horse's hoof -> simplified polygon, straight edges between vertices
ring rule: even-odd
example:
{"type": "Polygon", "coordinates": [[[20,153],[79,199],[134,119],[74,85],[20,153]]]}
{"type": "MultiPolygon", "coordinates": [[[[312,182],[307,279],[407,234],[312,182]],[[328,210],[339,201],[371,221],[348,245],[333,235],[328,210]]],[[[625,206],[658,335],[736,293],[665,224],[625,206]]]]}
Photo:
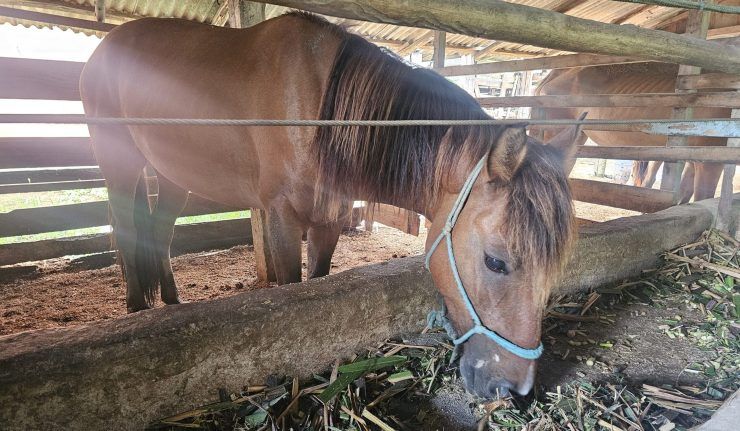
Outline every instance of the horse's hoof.
{"type": "Polygon", "coordinates": [[[175,298],[174,300],[169,300],[162,298],[163,302],[167,305],[175,305],[188,303],[188,301],[183,300],[179,298],[175,298]]]}
{"type": "Polygon", "coordinates": [[[131,305],[133,306],[127,306],[127,311],[129,314],[144,310],[151,309],[152,307],[148,305],[139,305],[135,306],[131,305]]]}

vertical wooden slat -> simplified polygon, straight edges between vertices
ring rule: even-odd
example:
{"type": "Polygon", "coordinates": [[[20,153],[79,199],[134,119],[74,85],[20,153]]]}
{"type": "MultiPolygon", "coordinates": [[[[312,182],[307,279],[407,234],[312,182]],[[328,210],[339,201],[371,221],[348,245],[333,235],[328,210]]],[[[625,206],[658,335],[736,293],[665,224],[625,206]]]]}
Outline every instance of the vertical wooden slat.
{"type": "Polygon", "coordinates": [[[105,0],[96,0],[95,3],[95,16],[97,21],[102,23],[105,22],[105,10],[106,12],[105,0]]]}
{"type": "MultiPolygon", "coordinates": [[[[662,190],[670,191],[674,193],[674,202],[680,201],[680,189],[681,177],[685,162],[664,163],[661,185],[662,190]]],[[[706,39],[709,23],[711,13],[697,10],[689,11],[685,34],[699,38],[706,39]]],[[[697,75],[701,73],[701,68],[687,65],[679,65],[678,78],[675,93],[686,93],[695,92],[695,90],[681,90],[678,81],[682,76],[697,75]]],[[[672,118],[675,119],[687,120],[692,118],[694,110],[690,107],[680,108],[673,108],[672,118]]],[[[675,146],[686,146],[689,138],[682,136],[674,136],[667,139],[666,145],[670,147],[675,146]]]]}
{"type": "Polygon", "coordinates": [[[442,31],[435,31],[434,36],[433,42],[434,46],[433,63],[433,68],[440,68],[444,67],[445,60],[446,36],[446,32],[442,31]]]}
{"type": "MultiPolygon", "coordinates": [[[[723,172],[723,178],[716,225],[717,229],[725,231],[734,237],[738,229],[738,220],[734,220],[732,212],[733,188],[733,184],[736,168],[736,164],[725,164],[723,172]]],[[[727,142],[727,147],[740,147],[740,138],[729,138],[727,142]]],[[[736,118],[740,119],[740,109],[732,109],[732,118],[736,118]]]]}
{"type": "MultiPolygon", "coordinates": [[[[251,208],[251,226],[257,274],[259,280],[271,282],[276,281],[274,266],[270,248],[267,221],[267,215],[264,210],[256,208],[251,208]]],[[[246,28],[257,24],[265,20],[265,4],[241,0],[229,0],[229,25],[233,28],[246,28]]]]}

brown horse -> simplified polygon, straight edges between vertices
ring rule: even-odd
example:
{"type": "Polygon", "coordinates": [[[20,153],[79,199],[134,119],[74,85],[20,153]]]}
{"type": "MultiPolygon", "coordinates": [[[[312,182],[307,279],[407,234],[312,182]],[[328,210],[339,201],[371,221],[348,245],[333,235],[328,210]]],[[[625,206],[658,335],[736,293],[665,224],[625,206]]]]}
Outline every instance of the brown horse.
{"type": "MultiPolygon", "coordinates": [[[[539,85],[536,91],[538,95],[625,94],[652,93],[673,93],[676,85],[677,65],[650,62],[630,64],[583,67],[568,69],[553,70],[539,85]]],[[[589,119],[612,119],[616,120],[637,119],[653,119],[670,118],[672,111],[670,107],[599,108],[595,107],[585,108],[545,108],[545,118],[556,119],[576,118],[587,110],[589,119]]],[[[681,188],[681,203],[688,202],[693,195],[695,200],[713,198],[723,165],[716,163],[687,163],[682,179],[681,188]]],[[[588,130],[578,139],[581,146],[589,137],[600,146],[665,146],[667,138],[659,135],[649,135],[636,132],[611,132],[588,130]]],[[[652,187],[661,163],[651,163],[643,162],[637,164],[633,170],[636,185],[641,186],[652,187]]],[[[694,118],[729,118],[731,109],[723,108],[693,108],[694,118]]],[[[696,146],[726,146],[726,138],[690,137],[687,145],[696,146]]]]}
{"type": "MultiPolygon", "coordinates": [[[[539,345],[541,317],[553,278],[561,267],[574,234],[572,202],[563,166],[577,130],[565,131],[546,146],[529,139],[522,128],[487,127],[258,127],[90,126],[94,150],[107,184],[118,246],[127,280],[127,304],[130,312],[152,307],[158,281],[165,304],[179,303],[168,256],[174,220],[185,205],[188,191],[231,206],[264,208],[276,272],[280,284],[301,281],[301,236],[308,229],[310,278],[327,274],[340,230],[338,219],[353,199],[388,204],[420,212],[432,220],[430,239],[445,229],[445,218],[473,167],[485,166],[473,183],[451,236],[459,277],[483,325],[528,352],[539,345]],[[158,202],[150,214],[141,173],[147,161],[156,170],[160,184],[158,202]]],[[[145,19],[121,25],[110,33],[89,60],[82,75],[81,88],[86,114],[96,117],[355,119],[382,120],[407,119],[489,119],[474,99],[453,84],[431,71],[412,68],[387,52],[314,16],[292,13],[240,31],[168,19],[145,19]]],[[[516,354],[481,335],[474,335],[464,345],[460,365],[468,388],[485,397],[511,389],[524,394],[532,388],[535,361],[516,354]]],[[[472,324],[457,287],[447,253],[440,249],[431,256],[430,266],[435,284],[444,297],[455,329],[463,334],[472,324]]]]}

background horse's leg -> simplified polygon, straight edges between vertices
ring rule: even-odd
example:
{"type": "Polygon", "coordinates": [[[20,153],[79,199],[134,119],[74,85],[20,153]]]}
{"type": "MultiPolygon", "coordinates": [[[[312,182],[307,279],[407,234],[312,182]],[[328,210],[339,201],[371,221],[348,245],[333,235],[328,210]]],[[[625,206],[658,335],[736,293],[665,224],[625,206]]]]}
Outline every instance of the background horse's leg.
{"type": "Polygon", "coordinates": [[[719,163],[695,163],[694,192],[694,200],[697,201],[707,199],[714,198],[719,180],[720,177],[723,170],[723,165],[719,163]]]}
{"type": "Polygon", "coordinates": [[[308,262],[307,275],[309,279],[324,276],[329,274],[331,265],[331,259],[338,241],[342,229],[344,218],[341,221],[325,225],[313,226],[308,229],[308,262]]]}
{"type": "Polygon", "coordinates": [[[126,302],[128,311],[133,312],[149,308],[153,305],[157,284],[157,266],[153,247],[151,243],[151,217],[143,171],[146,161],[133,142],[126,128],[117,127],[89,126],[96,158],[106,182],[112,218],[113,232],[127,286],[126,302]]]}
{"type": "Polygon", "coordinates": [[[159,276],[162,301],[166,304],[178,304],[182,302],[179,298],[170,260],[170,248],[176,220],[186,205],[188,197],[188,192],[170,181],[159,173],[157,173],[158,191],[157,203],[153,212],[154,221],[153,228],[154,243],[157,254],[159,266],[159,276]]]}
{"type": "Polygon", "coordinates": [[[268,235],[274,266],[276,278],[279,285],[300,282],[302,278],[301,243],[304,229],[294,209],[286,202],[282,202],[267,211],[267,217],[268,235]]]}
{"type": "Polygon", "coordinates": [[[646,178],[644,179],[643,186],[647,188],[652,188],[656,180],[658,172],[659,172],[661,167],[663,163],[662,161],[650,161],[648,164],[648,170],[646,178]]]}
{"type": "Polygon", "coordinates": [[[682,174],[681,181],[679,187],[679,204],[688,203],[691,199],[691,198],[694,193],[695,165],[693,162],[687,162],[685,165],[684,170],[682,174]]]}

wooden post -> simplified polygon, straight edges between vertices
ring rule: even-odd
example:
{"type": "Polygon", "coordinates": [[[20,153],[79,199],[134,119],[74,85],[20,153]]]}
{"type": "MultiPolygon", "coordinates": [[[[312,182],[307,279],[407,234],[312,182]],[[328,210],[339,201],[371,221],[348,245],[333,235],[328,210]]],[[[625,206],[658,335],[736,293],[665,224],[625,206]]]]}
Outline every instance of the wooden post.
{"type": "MultiPolygon", "coordinates": [[[[738,230],[738,220],[734,220],[732,210],[733,192],[733,182],[737,165],[733,163],[724,165],[722,185],[716,224],[716,228],[726,232],[734,237],[738,230]]],[[[740,138],[730,138],[727,142],[727,147],[740,147],[740,138]]],[[[732,118],[736,118],[740,119],[740,109],[732,109],[732,118]]]]}
{"type": "Polygon", "coordinates": [[[446,52],[445,54],[446,42],[446,32],[442,31],[435,31],[434,36],[433,43],[434,47],[433,62],[433,68],[439,68],[444,67],[446,52]]]}
{"type": "MultiPolygon", "coordinates": [[[[672,191],[674,194],[674,202],[678,203],[680,199],[680,188],[681,178],[685,162],[678,162],[676,163],[664,163],[663,172],[661,183],[661,190],[672,191]]],[[[693,10],[689,12],[685,34],[691,36],[698,38],[705,39],[707,34],[710,17],[710,12],[697,11],[693,10]]],[[[679,67],[676,88],[676,93],[684,93],[697,92],[694,90],[681,90],[679,83],[682,76],[697,75],[701,73],[701,68],[682,64],[679,67]]],[[[693,109],[690,107],[679,107],[673,109],[672,118],[685,120],[693,118],[693,109]]],[[[684,136],[674,136],[668,138],[666,142],[666,146],[670,147],[687,146],[688,138],[684,136]]]]}
{"type": "Polygon", "coordinates": [[[229,0],[229,25],[233,28],[247,28],[265,20],[265,4],[243,0],[229,0]]]}
{"type": "Polygon", "coordinates": [[[106,8],[105,4],[105,0],[96,0],[95,3],[95,12],[96,20],[99,22],[105,22],[105,8],[106,8]]]}
{"type": "MultiPolygon", "coordinates": [[[[260,281],[274,282],[276,279],[269,241],[266,211],[258,208],[251,208],[251,225],[255,259],[257,276],[260,281]]],[[[265,4],[252,2],[243,0],[228,0],[229,14],[229,25],[233,28],[247,28],[265,20],[265,4]]]]}

